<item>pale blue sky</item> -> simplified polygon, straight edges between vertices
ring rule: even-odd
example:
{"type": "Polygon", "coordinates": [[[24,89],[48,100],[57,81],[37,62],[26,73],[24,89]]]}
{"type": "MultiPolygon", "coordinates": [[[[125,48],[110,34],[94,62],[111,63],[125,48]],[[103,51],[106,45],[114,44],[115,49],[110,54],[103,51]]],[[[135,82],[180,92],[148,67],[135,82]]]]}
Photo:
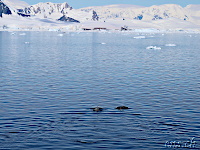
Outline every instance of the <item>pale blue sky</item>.
{"type": "Polygon", "coordinates": [[[75,9],[80,8],[91,6],[98,6],[114,4],[129,4],[145,6],[159,5],[164,4],[178,4],[184,7],[189,4],[200,4],[200,0],[22,0],[24,1],[31,5],[41,2],[46,2],[61,3],[66,2],[75,9]]]}

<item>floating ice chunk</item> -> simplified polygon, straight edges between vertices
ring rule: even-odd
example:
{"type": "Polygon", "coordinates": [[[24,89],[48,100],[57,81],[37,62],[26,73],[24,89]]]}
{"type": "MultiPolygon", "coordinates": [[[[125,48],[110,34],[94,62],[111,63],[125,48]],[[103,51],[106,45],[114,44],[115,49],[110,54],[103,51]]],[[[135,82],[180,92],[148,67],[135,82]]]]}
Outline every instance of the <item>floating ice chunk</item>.
{"type": "Polygon", "coordinates": [[[145,39],[147,37],[143,36],[138,36],[134,37],[134,39],[145,39]]]}
{"type": "Polygon", "coordinates": [[[146,49],[150,49],[159,50],[161,49],[161,47],[153,46],[150,46],[146,47],[146,49]]]}
{"type": "Polygon", "coordinates": [[[11,33],[11,35],[15,35],[17,33],[12,32],[14,33],[11,33]]]}
{"type": "Polygon", "coordinates": [[[165,44],[165,46],[172,47],[176,46],[176,44],[165,44]]]}
{"type": "Polygon", "coordinates": [[[62,34],[58,34],[58,36],[62,37],[64,35],[62,34]]]}
{"type": "Polygon", "coordinates": [[[26,33],[20,33],[22,34],[18,34],[22,36],[26,35],[26,33]]]}

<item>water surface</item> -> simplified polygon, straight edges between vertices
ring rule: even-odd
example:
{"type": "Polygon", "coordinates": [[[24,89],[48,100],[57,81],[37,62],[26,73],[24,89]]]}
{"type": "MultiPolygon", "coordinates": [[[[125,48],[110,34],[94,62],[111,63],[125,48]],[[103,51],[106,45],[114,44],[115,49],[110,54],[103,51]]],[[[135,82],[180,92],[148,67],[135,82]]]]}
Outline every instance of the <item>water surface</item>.
{"type": "Polygon", "coordinates": [[[80,33],[32,32],[0,32],[0,149],[10,149],[14,150],[23,149],[81,149],[85,150],[92,149],[96,150],[101,148],[110,149],[165,149],[170,145],[169,141],[175,141],[174,145],[184,147],[191,144],[191,139],[195,137],[195,144],[191,145],[200,148],[200,73],[200,34],[163,34],[159,33],[155,34],[139,35],[136,33],[128,33],[124,32],[116,33],[80,33]],[[99,113],[93,112],[90,108],[96,106],[104,107],[104,111],[99,113]],[[114,108],[121,105],[127,106],[132,109],[120,111],[114,108]],[[145,49],[149,46],[154,46],[161,47],[161,50],[145,49]],[[164,46],[167,44],[174,44],[177,46],[164,46]],[[133,38],[138,36],[145,36],[145,38],[133,38]]]}

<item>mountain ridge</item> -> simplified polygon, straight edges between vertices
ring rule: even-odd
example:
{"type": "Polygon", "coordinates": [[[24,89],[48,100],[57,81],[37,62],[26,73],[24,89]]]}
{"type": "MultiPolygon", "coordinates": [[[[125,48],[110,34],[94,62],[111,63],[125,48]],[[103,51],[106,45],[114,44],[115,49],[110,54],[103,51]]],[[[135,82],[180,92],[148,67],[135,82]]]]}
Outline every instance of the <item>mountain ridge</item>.
{"type": "Polygon", "coordinates": [[[78,22],[81,22],[89,20],[98,20],[98,19],[95,12],[93,11],[87,12],[83,12],[79,10],[74,9],[70,6],[69,6],[67,2],[61,3],[53,3],[51,2],[43,3],[42,2],[40,3],[26,7],[26,8],[19,10],[22,12],[27,15],[33,16],[41,18],[48,18],[56,20],[64,16],[71,18],[72,18],[78,22]]]}

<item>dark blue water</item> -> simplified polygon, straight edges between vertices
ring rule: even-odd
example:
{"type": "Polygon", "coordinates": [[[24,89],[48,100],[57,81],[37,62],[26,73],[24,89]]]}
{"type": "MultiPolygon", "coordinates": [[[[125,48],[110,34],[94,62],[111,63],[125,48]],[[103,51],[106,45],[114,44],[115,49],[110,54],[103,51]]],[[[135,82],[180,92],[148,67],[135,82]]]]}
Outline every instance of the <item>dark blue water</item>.
{"type": "Polygon", "coordinates": [[[59,33],[51,32],[17,32],[13,35],[9,32],[0,32],[0,150],[12,150],[31,149],[35,150],[56,149],[69,149],[96,150],[101,148],[108,149],[139,149],[143,150],[156,149],[172,149],[176,147],[187,148],[200,148],[200,34],[165,34],[145,35],[146,39],[136,39],[132,38],[139,35],[134,33],[64,33],[58,37],[59,33]],[[101,112],[94,112],[89,108],[99,106],[105,109],[101,112]],[[121,105],[127,106],[131,109],[121,111],[114,108],[121,105]],[[151,46],[161,47],[161,50],[146,49],[146,47],[151,46]],[[173,47],[165,46],[165,44],[177,44],[173,47]]]}

